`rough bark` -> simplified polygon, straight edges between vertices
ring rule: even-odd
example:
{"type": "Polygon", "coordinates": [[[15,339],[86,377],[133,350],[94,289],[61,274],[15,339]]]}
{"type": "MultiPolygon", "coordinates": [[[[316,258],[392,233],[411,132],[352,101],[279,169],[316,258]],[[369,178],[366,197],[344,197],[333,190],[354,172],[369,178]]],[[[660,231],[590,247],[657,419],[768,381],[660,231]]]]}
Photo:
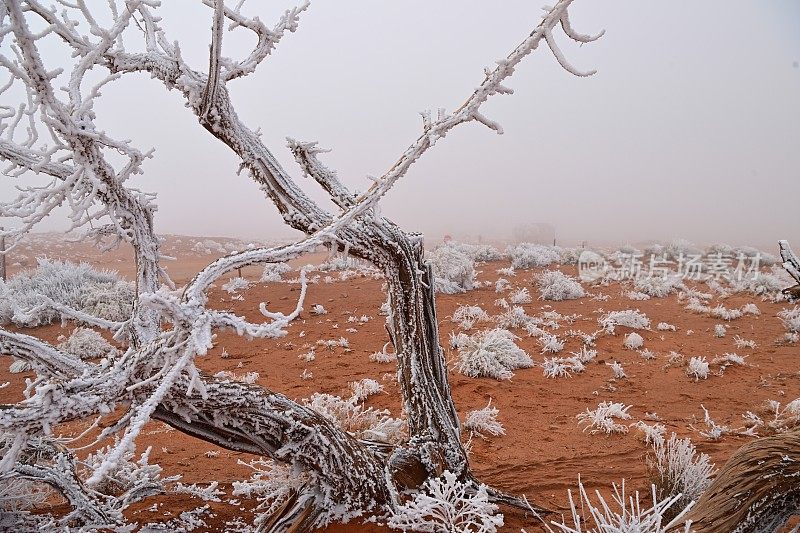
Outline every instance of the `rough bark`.
{"type": "Polygon", "coordinates": [[[722,468],[717,476],[685,518],[692,521],[692,529],[698,533],[726,532],[735,533],[770,533],[776,531],[792,516],[800,512],[800,429],[785,433],[761,438],[742,446],[722,468]]]}

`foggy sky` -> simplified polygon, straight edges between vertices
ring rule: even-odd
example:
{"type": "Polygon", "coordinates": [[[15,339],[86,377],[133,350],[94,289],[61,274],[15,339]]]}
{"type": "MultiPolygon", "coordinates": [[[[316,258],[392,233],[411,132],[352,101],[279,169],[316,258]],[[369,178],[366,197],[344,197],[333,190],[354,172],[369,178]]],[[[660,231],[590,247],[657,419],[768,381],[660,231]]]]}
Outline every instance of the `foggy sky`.
{"type": "MultiPolygon", "coordinates": [[[[557,30],[556,38],[568,59],[579,69],[599,71],[593,78],[577,78],[562,70],[544,44],[524,61],[507,84],[516,94],[493,97],[482,112],[503,125],[506,134],[499,136],[478,123],[459,126],[422,159],[383,201],[383,213],[408,230],[420,230],[433,240],[444,234],[507,238],[516,224],[541,221],[554,225],[560,242],[624,242],[681,237],[700,243],[721,242],[770,246],[781,237],[800,242],[800,3],[795,0],[708,0],[697,2],[614,0],[576,0],[570,12],[574,27],[584,34],[606,29],[603,39],[578,47],[557,30]]],[[[287,135],[334,149],[322,159],[350,186],[363,191],[370,183],[365,176],[382,174],[421,132],[420,110],[457,107],[483,79],[482,69],[510,52],[540,20],[540,3],[519,0],[438,2],[414,1],[317,0],[302,17],[298,32],[287,35],[254,75],[228,84],[239,115],[250,128],[262,128],[264,142],[307,190],[314,191],[314,181],[304,179],[285,146],[287,135]]],[[[134,184],[141,189],[158,193],[157,230],[164,233],[261,238],[291,235],[274,208],[247,175],[236,176],[237,158],[201,128],[178,94],[146,76],[136,74],[110,85],[96,106],[98,125],[120,138],[131,138],[140,149],[157,149],[134,184]]],[[[197,69],[206,71],[211,10],[190,0],[168,0],[161,11],[169,38],[180,40],[184,57],[197,69]]],[[[270,25],[290,3],[249,0],[245,7],[270,25]]],[[[240,57],[251,41],[226,31],[222,54],[240,57]]],[[[49,230],[64,224],[58,217],[39,227],[49,230]]]]}

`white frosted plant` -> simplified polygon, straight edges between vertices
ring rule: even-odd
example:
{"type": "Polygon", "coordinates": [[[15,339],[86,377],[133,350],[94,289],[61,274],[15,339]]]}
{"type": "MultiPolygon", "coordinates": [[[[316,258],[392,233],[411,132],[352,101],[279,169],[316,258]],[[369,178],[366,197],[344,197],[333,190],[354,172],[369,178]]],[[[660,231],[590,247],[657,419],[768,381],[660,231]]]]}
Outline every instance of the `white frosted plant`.
{"type": "Polygon", "coordinates": [[[716,324],[714,327],[714,335],[715,337],[720,338],[725,337],[726,333],[726,327],[722,324],[716,324]]]}
{"type": "Polygon", "coordinates": [[[473,289],[475,284],[475,261],[469,256],[455,246],[445,245],[436,248],[425,256],[431,262],[434,278],[434,286],[436,291],[446,294],[462,293],[473,289]]]}
{"type": "Polygon", "coordinates": [[[627,412],[632,406],[620,403],[608,401],[600,403],[594,411],[587,408],[585,412],[576,415],[579,424],[584,426],[583,431],[589,430],[593,434],[602,432],[607,434],[622,433],[628,433],[628,426],[623,424],[618,423],[615,419],[624,420],[630,420],[631,416],[627,412]]]}
{"type": "Polygon", "coordinates": [[[796,306],[791,309],[784,309],[778,312],[777,315],[788,333],[800,333],[800,306],[796,306]]]}
{"type": "Polygon", "coordinates": [[[557,353],[564,349],[564,341],[560,340],[556,335],[545,333],[539,337],[538,341],[541,347],[541,353],[557,353]]]}
{"type": "Polygon", "coordinates": [[[676,292],[680,289],[684,288],[682,280],[680,276],[673,273],[662,276],[645,276],[637,277],[634,281],[634,288],[636,292],[643,293],[650,297],[661,298],[665,297],[672,293],[676,292]]]}
{"type": "Polygon", "coordinates": [[[390,412],[386,410],[378,410],[371,407],[365,407],[361,398],[356,393],[346,399],[326,393],[313,393],[309,399],[303,401],[307,406],[331,421],[339,428],[352,434],[357,438],[372,440],[394,444],[402,442],[406,438],[407,428],[404,420],[390,417],[390,412]]]}
{"type": "Polygon", "coordinates": [[[598,320],[599,324],[607,333],[614,334],[616,326],[622,326],[637,329],[648,329],[650,326],[650,319],[643,313],[638,310],[629,310],[613,311],[606,314],[598,320]]]}
{"type": "Polygon", "coordinates": [[[97,332],[89,328],[79,327],[74,329],[70,336],[57,345],[58,349],[75,355],[85,360],[118,355],[119,351],[108,342],[97,332]]]}
{"type": "Polygon", "coordinates": [[[242,290],[246,290],[250,286],[250,282],[246,279],[241,277],[231,277],[229,281],[222,285],[222,289],[224,290],[229,294],[233,294],[237,293],[242,290]]]}
{"type": "Polygon", "coordinates": [[[623,342],[623,346],[627,349],[632,350],[636,350],[640,349],[644,345],[644,341],[643,337],[639,334],[635,332],[631,332],[626,335],[623,342]]]}
{"type": "Polygon", "coordinates": [[[623,379],[627,378],[624,368],[619,362],[615,361],[610,363],[606,363],[606,365],[611,367],[612,372],[615,379],[623,379]]]}
{"type": "Polygon", "coordinates": [[[459,481],[457,475],[447,470],[438,478],[431,477],[406,501],[399,504],[391,511],[387,521],[389,527],[406,531],[414,531],[426,533],[460,532],[483,533],[495,533],[504,523],[504,516],[498,512],[498,506],[489,501],[486,486],[482,484],[477,486],[470,481],[459,481]]]}
{"type": "Polygon", "coordinates": [[[535,279],[540,292],[540,299],[554,301],[559,301],[577,299],[586,296],[584,288],[576,279],[564,274],[557,270],[548,270],[536,276],[535,279]]]}
{"type": "Polygon", "coordinates": [[[561,255],[556,247],[526,243],[522,243],[518,245],[508,247],[506,251],[512,262],[511,268],[519,270],[545,266],[561,262],[561,255]]]}
{"type": "Polygon", "coordinates": [[[349,385],[353,397],[357,398],[357,401],[362,402],[371,396],[384,392],[384,387],[374,379],[366,378],[355,382],[351,382],[349,385]]]}
{"type": "Polygon", "coordinates": [[[734,343],[737,348],[748,348],[753,349],[757,348],[756,341],[752,340],[745,339],[738,335],[734,336],[734,343]]]}
{"type": "Polygon", "coordinates": [[[279,507],[290,497],[293,492],[301,489],[309,480],[309,475],[301,469],[269,459],[255,459],[248,462],[237,460],[237,464],[249,467],[253,472],[250,478],[244,481],[233,481],[232,486],[232,495],[250,498],[255,498],[258,503],[254,510],[256,514],[254,523],[257,527],[270,518],[279,507]]]}
{"type": "MultiPolygon", "coordinates": [[[[575,503],[571,490],[567,491],[571,514],[571,524],[567,524],[563,517],[561,523],[554,520],[550,522],[561,533],[690,533],[692,526],[682,518],[688,510],[677,505],[678,497],[658,498],[656,486],[651,486],[652,507],[646,507],[641,501],[638,490],[631,496],[626,494],[624,478],[620,487],[614,484],[613,503],[608,503],[598,491],[594,491],[598,503],[593,502],[579,477],[579,503],[575,503]]],[[[545,529],[550,533],[557,532],[544,522],[545,529]]]]}
{"type": "Polygon", "coordinates": [[[662,439],[666,431],[666,427],[662,424],[657,422],[651,425],[641,420],[632,425],[641,432],[645,444],[650,445],[654,444],[658,439],[662,439]]]}
{"type": "Polygon", "coordinates": [[[328,313],[329,312],[325,309],[323,305],[320,304],[316,304],[311,307],[311,314],[319,316],[324,315],[328,313]]]}
{"type": "Polygon", "coordinates": [[[495,283],[495,292],[499,293],[507,291],[511,288],[511,283],[507,279],[503,278],[499,278],[495,283]]]}
{"type": "Polygon", "coordinates": [[[508,299],[510,303],[515,305],[524,304],[532,302],[532,298],[527,288],[523,287],[514,291],[509,295],[508,299]]]}
{"type": "Polygon", "coordinates": [[[61,306],[80,311],[109,321],[123,321],[130,317],[133,309],[134,291],[133,284],[119,279],[116,273],[96,270],[86,263],[77,264],[39,258],[37,268],[20,272],[4,283],[0,283],[0,324],[11,322],[19,326],[32,327],[49,323],[64,316],[55,308],[61,306]]]}
{"type": "Polygon", "coordinates": [[[761,313],[758,307],[753,303],[747,303],[741,307],[741,312],[744,314],[748,314],[756,316],[760,315],[761,313]]]}
{"type": "Polygon", "coordinates": [[[518,338],[507,330],[500,328],[479,332],[471,336],[464,334],[458,336],[457,345],[459,356],[457,367],[458,371],[469,377],[490,377],[501,380],[510,379],[513,375],[512,370],[533,367],[533,361],[515,342],[518,338]]]}
{"type": "Polygon", "coordinates": [[[465,422],[464,427],[476,435],[482,438],[486,438],[485,434],[496,436],[504,435],[505,431],[502,425],[496,418],[500,411],[495,407],[491,407],[491,398],[486,407],[477,410],[473,410],[468,413],[465,422]]]}
{"type": "Polygon", "coordinates": [[[665,322],[659,322],[655,328],[659,331],[675,331],[677,330],[676,326],[670,324],[665,322]]]}
{"type": "Polygon", "coordinates": [[[282,281],[282,275],[291,271],[293,269],[286,263],[267,263],[264,267],[260,280],[262,282],[278,282],[282,281]]]}
{"type": "Polygon", "coordinates": [[[691,357],[686,369],[686,374],[691,377],[696,381],[703,379],[707,379],[709,375],[709,364],[705,357],[691,357]]]}
{"type": "Polygon", "coordinates": [[[668,440],[660,436],[655,437],[652,446],[652,455],[648,457],[648,464],[659,498],[678,498],[676,508],[681,509],[698,500],[711,483],[714,473],[714,465],[707,454],[697,452],[690,439],[680,439],[673,432],[668,440]]]}
{"type": "Polygon", "coordinates": [[[522,307],[518,306],[514,306],[494,318],[498,326],[498,327],[507,329],[522,328],[531,323],[532,317],[528,315],[522,307]]]}
{"type": "Polygon", "coordinates": [[[451,321],[459,325],[459,328],[463,330],[470,330],[478,321],[488,321],[490,318],[487,312],[477,305],[471,306],[466,306],[462,305],[457,308],[451,317],[451,321]]]}
{"type": "Polygon", "coordinates": [[[707,409],[701,404],[701,407],[704,412],[704,423],[706,426],[706,431],[698,431],[700,435],[710,440],[715,441],[720,440],[725,435],[731,432],[730,428],[727,426],[718,424],[711,418],[707,409]]]}
{"type": "MultiPolygon", "coordinates": [[[[570,377],[572,371],[575,366],[571,361],[563,358],[545,358],[542,364],[543,371],[543,375],[548,378],[566,377],[570,377]]],[[[584,368],[582,362],[578,361],[577,362],[581,370],[584,368]]]]}

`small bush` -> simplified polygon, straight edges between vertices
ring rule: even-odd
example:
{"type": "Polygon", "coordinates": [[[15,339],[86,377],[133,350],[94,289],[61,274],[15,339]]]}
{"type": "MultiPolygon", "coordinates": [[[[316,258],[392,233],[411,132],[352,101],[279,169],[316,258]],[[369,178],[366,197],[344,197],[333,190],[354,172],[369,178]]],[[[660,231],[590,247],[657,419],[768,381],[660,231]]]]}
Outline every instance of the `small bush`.
{"type": "Polygon", "coordinates": [[[575,279],[557,270],[550,270],[542,273],[535,277],[540,293],[540,299],[554,301],[570,300],[584,297],[586,293],[581,284],[575,279]]]}

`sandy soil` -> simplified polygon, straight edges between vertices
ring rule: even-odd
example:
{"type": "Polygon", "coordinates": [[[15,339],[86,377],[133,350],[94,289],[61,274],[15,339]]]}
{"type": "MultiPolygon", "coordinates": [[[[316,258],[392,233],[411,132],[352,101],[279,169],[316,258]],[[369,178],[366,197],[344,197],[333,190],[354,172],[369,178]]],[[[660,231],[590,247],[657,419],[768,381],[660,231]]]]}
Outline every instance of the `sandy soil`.
{"type": "MultiPolygon", "coordinates": [[[[658,355],[647,361],[636,352],[622,348],[623,337],[630,329],[619,327],[616,335],[600,336],[597,342],[598,357],[584,371],[569,378],[547,379],[538,367],[516,371],[513,379],[467,378],[451,368],[449,375],[453,395],[462,419],[469,410],[484,407],[491,398],[507,434],[487,440],[473,438],[471,465],[481,481],[512,493],[526,495],[532,502],[563,512],[567,502],[567,489],[574,489],[579,475],[587,487],[610,495],[611,484],[626,478],[628,490],[641,490],[649,502],[649,486],[645,458],[648,449],[635,429],[624,435],[609,436],[581,431],[575,415],[608,400],[631,405],[632,422],[645,419],[645,413],[658,413],[669,432],[691,437],[701,452],[709,454],[718,467],[751,437],[730,434],[713,443],[697,433],[704,428],[702,403],[717,423],[740,429],[745,411],[763,412],[764,403],[770,399],[786,403],[800,396],[800,374],[797,367],[798,347],[776,342],[785,331],[775,313],[788,306],[736,295],[725,301],[727,308],[754,301],[762,313],[729,322],[727,336],[717,339],[712,331],[719,320],[687,312],[674,296],[637,302],[625,298],[619,285],[590,289],[611,296],[606,302],[586,298],[558,303],[538,300],[522,305],[530,316],[548,309],[581,316],[571,325],[561,327],[591,333],[598,329],[597,319],[606,311],[639,308],[654,324],[663,321],[677,326],[677,332],[641,331],[645,346],[658,355]],[[667,363],[669,351],[711,359],[728,351],[747,356],[747,367],[728,367],[723,373],[697,382],[687,376],[684,367],[667,363]],[[618,361],[624,366],[628,379],[614,379],[607,362],[618,361]],[[756,341],[757,349],[737,349],[732,338],[736,335],[756,341]]],[[[367,404],[400,414],[400,400],[392,364],[371,362],[368,358],[388,341],[379,309],[384,297],[379,279],[359,278],[309,286],[306,309],[319,302],[330,312],[324,316],[303,315],[289,327],[289,335],[279,340],[245,341],[228,332],[219,333],[214,351],[197,362],[205,371],[259,372],[257,383],[298,400],[315,392],[344,393],[349,382],[364,378],[375,378],[386,386],[386,393],[370,398],[367,404]],[[335,339],[347,337],[351,350],[318,348],[316,360],[308,363],[298,357],[319,339],[335,339]],[[371,316],[366,324],[352,325],[348,317],[371,316]],[[300,379],[304,369],[313,373],[313,379],[300,379]]],[[[181,474],[183,483],[217,481],[229,492],[233,481],[249,476],[249,469],[236,463],[250,458],[183,435],[153,421],[138,442],[139,450],[152,445],[151,463],[161,464],[165,475],[181,474]]],[[[210,293],[212,304],[256,320],[259,302],[268,302],[272,310],[288,310],[294,306],[299,286],[283,283],[259,283],[244,291],[241,302],[217,288],[210,293]]],[[[437,304],[442,340],[457,327],[448,318],[460,304],[480,305],[494,316],[501,310],[492,303],[498,298],[493,286],[458,295],[438,295],[437,304]]],[[[132,507],[131,518],[142,523],[166,520],[204,503],[185,495],[163,495],[132,507]]],[[[226,522],[238,516],[250,521],[253,503],[242,499],[239,505],[210,503],[214,516],[206,519],[210,531],[222,531],[226,522]]],[[[12,385],[0,391],[0,403],[20,400],[25,378],[33,374],[8,374],[9,356],[0,356],[0,383],[10,381],[12,385]]],[[[172,264],[178,281],[185,281],[213,256],[186,256],[172,264]]],[[[506,509],[506,531],[539,531],[535,519],[506,509]]],[[[49,325],[28,332],[50,341],[69,333],[72,326],[49,325]]],[[[528,287],[535,299],[538,293],[531,281],[537,270],[526,270],[510,279],[514,287],[528,287]]],[[[543,360],[539,344],[520,329],[520,344],[538,363],[543,360]]],[[[480,265],[479,279],[494,282],[505,261],[480,265]]],[[[329,531],[384,531],[379,526],[353,524],[331,527],[329,531]]],[[[563,353],[579,350],[581,341],[570,337],[563,353]]],[[[251,269],[244,274],[255,281],[259,274],[251,269]]],[[[62,429],[66,434],[79,430],[72,424],[62,429]]],[[[451,364],[457,354],[445,346],[451,364]]],[[[111,258],[117,269],[127,263],[111,258]]],[[[575,275],[575,267],[564,267],[564,272],[575,275]]]]}

